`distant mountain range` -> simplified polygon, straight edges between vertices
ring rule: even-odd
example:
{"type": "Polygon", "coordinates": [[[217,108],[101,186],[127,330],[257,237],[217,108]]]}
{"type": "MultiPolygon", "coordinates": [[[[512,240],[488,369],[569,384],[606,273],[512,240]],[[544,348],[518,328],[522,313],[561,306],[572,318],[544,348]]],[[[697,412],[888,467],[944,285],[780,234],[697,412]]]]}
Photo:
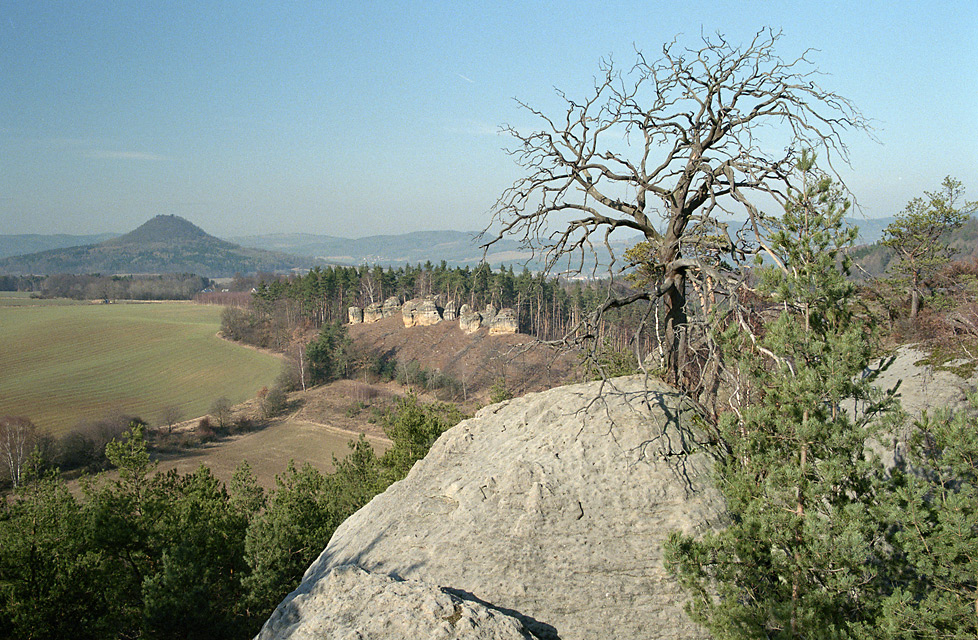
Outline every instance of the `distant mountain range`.
{"type": "MultiPolygon", "coordinates": [[[[228,277],[237,273],[280,272],[326,264],[399,266],[444,261],[450,266],[475,266],[485,258],[491,266],[526,264],[532,270],[542,269],[542,262],[514,240],[506,239],[494,244],[485,256],[480,246],[486,240],[474,232],[446,231],[426,231],[395,235],[379,235],[355,239],[304,233],[241,236],[223,240],[210,235],[185,219],[172,215],[159,215],[126,235],[108,234],[82,236],[60,235],[0,235],[0,274],[100,273],[105,274],[162,273],[186,272],[211,277],[228,277]]],[[[849,221],[860,228],[859,241],[865,245],[854,250],[855,259],[871,273],[881,273],[890,259],[887,248],[874,245],[892,219],[854,219],[849,221]]],[[[963,256],[978,254],[978,222],[971,220],[952,240],[963,256]]],[[[615,238],[612,245],[617,256],[641,239],[636,234],[615,238]]]]}
{"type": "MultiPolygon", "coordinates": [[[[319,259],[336,264],[378,264],[395,266],[445,260],[449,266],[475,266],[483,259],[483,251],[480,247],[487,239],[474,232],[444,231],[423,231],[396,235],[378,235],[355,239],[305,233],[252,235],[228,238],[233,242],[241,245],[319,259]]],[[[493,245],[485,256],[486,261],[493,266],[504,264],[520,265],[529,260],[528,267],[532,270],[539,270],[544,265],[539,257],[530,261],[532,254],[515,240],[505,239],[493,245]]],[[[852,218],[849,223],[859,227],[859,242],[868,244],[878,241],[886,227],[894,218],[874,219],[852,218]]],[[[641,240],[639,235],[630,235],[614,238],[611,245],[618,256],[626,249],[641,240]]]]}
{"type": "MultiPolygon", "coordinates": [[[[312,258],[318,258],[329,263],[350,265],[375,264],[396,266],[445,260],[449,266],[475,266],[483,260],[483,251],[480,245],[486,241],[475,232],[445,231],[423,231],[396,235],[379,235],[353,239],[311,234],[271,234],[236,237],[230,240],[241,245],[284,252],[312,258]]],[[[530,252],[521,248],[517,241],[506,239],[493,246],[485,258],[491,265],[522,263],[531,257],[530,252]]]]}
{"type": "MultiPolygon", "coordinates": [[[[229,277],[237,273],[251,273],[259,271],[281,271],[312,266],[314,261],[282,253],[243,247],[211,236],[185,219],[172,215],[159,215],[127,234],[107,239],[97,243],[78,246],[58,247],[24,255],[10,256],[0,259],[0,273],[11,275],[75,273],[126,274],[189,273],[210,277],[229,277]]],[[[1,237],[0,246],[9,246],[11,236],[1,237]]]]}

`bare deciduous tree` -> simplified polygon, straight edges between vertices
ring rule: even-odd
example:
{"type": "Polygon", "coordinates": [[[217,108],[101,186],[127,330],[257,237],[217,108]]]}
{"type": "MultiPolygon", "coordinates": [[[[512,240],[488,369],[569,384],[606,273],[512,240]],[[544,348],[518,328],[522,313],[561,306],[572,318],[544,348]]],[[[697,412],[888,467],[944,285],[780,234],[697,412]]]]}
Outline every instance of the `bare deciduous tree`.
{"type": "Polygon", "coordinates": [[[19,486],[22,480],[23,471],[37,441],[36,428],[30,420],[20,417],[5,416],[0,418],[0,457],[8,471],[14,488],[19,486]]]}
{"type": "Polygon", "coordinates": [[[180,407],[176,405],[166,405],[161,411],[160,418],[162,423],[166,425],[168,434],[172,434],[173,426],[181,420],[182,416],[182,411],[180,407]]]}
{"type": "Polygon", "coordinates": [[[519,103],[544,123],[539,131],[523,132],[509,125],[503,129],[519,143],[510,152],[528,173],[503,193],[493,210],[493,235],[486,247],[511,234],[545,258],[548,270],[562,264],[579,273],[585,268],[584,255],[600,242],[611,252],[610,235],[621,228],[642,233],[649,248],[645,271],[655,275],[650,286],[622,297],[610,294],[592,321],[608,310],[638,302],[665,303],[662,348],[668,380],[682,385],[691,315],[705,316],[704,302],[736,289],[744,280],[737,267],[763,248],[763,205],[768,204],[780,214],[793,182],[793,168],[802,150],[814,150],[834,174],[833,161],[847,161],[847,149],[840,135],[848,129],[868,129],[867,122],[846,98],[820,88],[815,81],[818,74],[805,54],[788,62],[773,52],[781,33],[763,29],[745,48],[732,45],[721,36],[704,37],[698,49],[682,48],[674,42],[663,47],[662,57],[650,63],[640,52],[631,72],[622,73],[609,61],[603,62],[592,92],[581,101],[558,91],[567,108],[558,118],[519,103]],[[747,218],[745,227],[733,229],[723,219],[747,218]],[[692,305],[686,296],[696,291],[692,305]]]}

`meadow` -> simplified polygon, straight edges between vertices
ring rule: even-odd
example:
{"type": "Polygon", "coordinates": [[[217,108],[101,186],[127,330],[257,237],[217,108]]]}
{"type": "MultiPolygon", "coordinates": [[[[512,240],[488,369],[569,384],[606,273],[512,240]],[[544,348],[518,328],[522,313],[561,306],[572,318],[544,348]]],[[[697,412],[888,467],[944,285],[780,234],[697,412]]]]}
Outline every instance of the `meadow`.
{"type": "Polygon", "coordinates": [[[138,416],[152,424],[159,424],[167,407],[177,407],[183,420],[206,414],[217,398],[226,397],[234,404],[255,396],[260,387],[271,385],[281,368],[280,358],[227,342],[218,336],[222,307],[181,302],[149,303],[79,304],[66,301],[36,301],[19,294],[0,293],[0,415],[25,415],[39,427],[59,436],[78,423],[120,413],[138,416]]]}

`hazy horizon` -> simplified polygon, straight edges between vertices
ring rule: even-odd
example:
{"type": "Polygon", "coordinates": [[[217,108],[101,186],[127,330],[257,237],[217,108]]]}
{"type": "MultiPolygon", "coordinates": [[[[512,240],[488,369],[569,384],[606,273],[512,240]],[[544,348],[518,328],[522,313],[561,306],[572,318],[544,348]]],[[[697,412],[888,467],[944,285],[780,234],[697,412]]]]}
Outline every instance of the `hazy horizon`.
{"type": "Polygon", "coordinates": [[[522,173],[504,149],[511,141],[497,132],[503,123],[526,129],[538,124],[514,99],[556,116],[562,111],[555,86],[572,98],[586,96],[601,59],[611,57],[627,71],[638,49],[653,59],[666,41],[695,47],[701,34],[719,31],[739,46],[765,26],[784,31],[775,52],[787,61],[810,49],[822,86],[847,97],[872,121],[876,138],[857,132],[846,134],[852,166],[839,168],[868,219],[895,215],[913,197],[938,188],[945,174],[962,180],[969,200],[978,198],[978,147],[973,130],[978,117],[978,5],[972,2],[762,3],[746,1],[601,4],[581,1],[555,6],[529,3],[447,4],[406,2],[357,5],[335,3],[228,5],[206,2],[156,6],[85,2],[0,4],[0,202],[0,229],[6,234],[72,234],[126,233],[158,214],[177,214],[219,238],[285,232],[354,238],[422,231],[483,229],[494,201],[522,173]]]}

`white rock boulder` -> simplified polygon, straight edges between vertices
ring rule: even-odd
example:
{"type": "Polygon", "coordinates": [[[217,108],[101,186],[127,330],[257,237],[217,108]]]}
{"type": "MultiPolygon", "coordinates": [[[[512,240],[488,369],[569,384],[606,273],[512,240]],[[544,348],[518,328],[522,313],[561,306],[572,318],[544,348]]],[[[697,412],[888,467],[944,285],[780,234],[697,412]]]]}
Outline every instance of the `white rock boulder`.
{"type": "Polygon", "coordinates": [[[400,581],[385,575],[372,574],[352,565],[335,567],[308,592],[291,600],[287,606],[278,607],[257,638],[261,640],[315,640],[330,639],[387,640],[393,639],[496,640],[526,640],[532,637],[518,620],[500,612],[450,594],[436,587],[413,581],[400,581]]]}
{"type": "MultiPolygon", "coordinates": [[[[699,449],[695,432],[684,422],[677,391],[639,376],[558,388],[487,407],[441,436],[426,457],[405,477],[343,523],[281,608],[318,590],[336,568],[353,563],[371,572],[436,586],[461,598],[514,616],[538,638],[688,639],[709,637],[682,610],[686,596],[664,566],[661,546],[672,530],[695,533],[723,525],[723,499],[708,481],[713,460],[699,449]]],[[[391,634],[392,638],[426,637],[391,634]]]]}

